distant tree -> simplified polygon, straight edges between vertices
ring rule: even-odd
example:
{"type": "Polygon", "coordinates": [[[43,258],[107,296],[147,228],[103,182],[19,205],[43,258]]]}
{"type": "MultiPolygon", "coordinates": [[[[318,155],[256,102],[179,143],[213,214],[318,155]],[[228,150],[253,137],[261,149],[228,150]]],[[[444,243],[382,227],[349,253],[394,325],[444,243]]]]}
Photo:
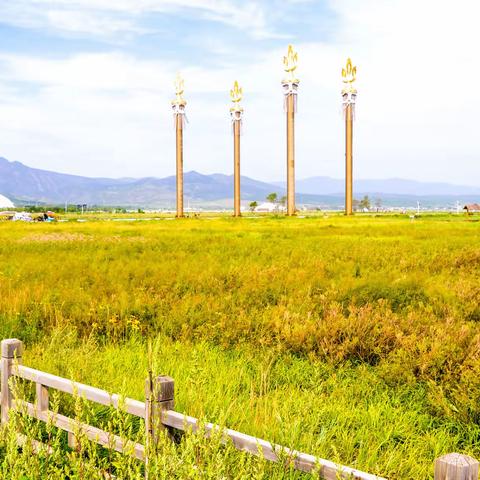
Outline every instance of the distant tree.
{"type": "Polygon", "coordinates": [[[369,199],[368,195],[365,195],[361,201],[360,200],[359,205],[360,209],[370,209],[371,205],[370,199],[369,199]]]}
{"type": "Polygon", "coordinates": [[[356,210],[359,208],[360,202],[359,200],[355,199],[353,199],[352,202],[353,209],[356,210]]]}
{"type": "Polygon", "coordinates": [[[46,207],[42,206],[34,205],[36,206],[31,205],[33,206],[26,205],[24,208],[25,211],[31,213],[39,213],[44,211],[46,207]]]}
{"type": "Polygon", "coordinates": [[[279,201],[279,203],[283,206],[285,206],[287,201],[287,197],[286,196],[282,196],[279,201]]]}
{"type": "Polygon", "coordinates": [[[380,198],[376,198],[375,201],[375,205],[377,212],[379,211],[382,205],[382,199],[380,198]]]}
{"type": "Polygon", "coordinates": [[[266,200],[269,202],[273,203],[277,203],[278,196],[277,193],[271,193],[267,195],[266,200]]]}
{"type": "Polygon", "coordinates": [[[258,205],[259,204],[255,201],[251,201],[253,202],[250,202],[249,207],[251,212],[255,211],[255,210],[258,205]]]}

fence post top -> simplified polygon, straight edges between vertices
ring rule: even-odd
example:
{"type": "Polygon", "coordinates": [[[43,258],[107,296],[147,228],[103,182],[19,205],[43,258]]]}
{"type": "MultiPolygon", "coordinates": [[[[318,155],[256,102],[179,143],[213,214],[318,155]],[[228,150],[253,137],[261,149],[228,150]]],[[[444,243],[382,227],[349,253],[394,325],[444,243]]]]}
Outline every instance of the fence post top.
{"type": "Polygon", "coordinates": [[[169,401],[174,399],[174,379],[168,376],[161,375],[151,378],[146,378],[146,398],[151,399],[157,402],[164,402],[169,401]]]}
{"type": "Polygon", "coordinates": [[[454,464],[460,467],[463,466],[475,465],[479,463],[475,458],[469,456],[464,454],[454,453],[450,453],[442,456],[436,460],[439,461],[450,464],[454,464]]]}
{"type": "Polygon", "coordinates": [[[174,381],[172,377],[159,375],[154,380],[154,394],[156,401],[163,402],[169,401],[174,399],[174,381]]]}
{"type": "Polygon", "coordinates": [[[475,459],[467,455],[456,453],[450,453],[437,458],[435,462],[435,480],[478,480],[478,476],[479,462],[475,459]]]}
{"type": "Polygon", "coordinates": [[[174,379],[172,377],[163,375],[160,375],[155,378],[155,380],[159,383],[173,383],[174,381],[174,379]]]}
{"type": "Polygon", "coordinates": [[[23,344],[20,340],[16,339],[6,339],[1,341],[1,354],[2,358],[8,358],[12,359],[21,357],[23,352],[23,344]]]}

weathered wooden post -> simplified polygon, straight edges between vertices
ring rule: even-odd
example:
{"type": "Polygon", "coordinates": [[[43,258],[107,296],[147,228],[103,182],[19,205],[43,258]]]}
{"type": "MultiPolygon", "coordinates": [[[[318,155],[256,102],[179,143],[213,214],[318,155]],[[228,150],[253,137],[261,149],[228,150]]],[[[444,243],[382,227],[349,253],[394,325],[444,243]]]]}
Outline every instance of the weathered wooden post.
{"type": "Polygon", "coordinates": [[[434,480],[478,480],[479,468],[479,462],[470,456],[457,453],[450,453],[436,459],[435,464],[434,480]]]}
{"type": "Polygon", "coordinates": [[[148,458],[151,453],[155,451],[161,432],[167,428],[162,422],[162,416],[164,411],[169,410],[173,410],[174,406],[174,380],[168,376],[158,376],[154,378],[150,375],[146,378],[145,393],[145,417],[146,439],[145,478],[148,479],[149,468],[148,467],[149,463],[148,458]]]}
{"type": "Polygon", "coordinates": [[[23,344],[19,339],[6,339],[1,342],[1,398],[0,402],[1,408],[1,423],[6,424],[9,419],[9,410],[11,409],[13,396],[9,384],[9,379],[12,375],[13,366],[15,362],[20,363],[22,362],[23,344]]]}

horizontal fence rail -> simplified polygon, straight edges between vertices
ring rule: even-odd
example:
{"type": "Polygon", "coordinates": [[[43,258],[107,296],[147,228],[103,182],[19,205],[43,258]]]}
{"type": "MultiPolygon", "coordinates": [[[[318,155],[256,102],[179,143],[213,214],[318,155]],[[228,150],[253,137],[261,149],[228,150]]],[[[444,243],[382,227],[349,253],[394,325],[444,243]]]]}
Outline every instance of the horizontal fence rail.
{"type": "MultiPolygon", "coordinates": [[[[67,379],[18,364],[14,366],[12,373],[16,376],[30,381],[68,394],[75,395],[90,401],[106,406],[119,407],[120,396],[116,394],[111,394],[103,390],[76,382],[67,379]]],[[[128,413],[141,418],[145,418],[145,403],[139,401],[127,398],[122,398],[122,408],[128,413]]]]}
{"type": "MultiPolygon", "coordinates": [[[[13,407],[42,422],[50,422],[58,428],[67,432],[70,447],[75,445],[75,434],[81,434],[98,444],[116,451],[129,454],[142,461],[148,462],[145,446],[49,410],[49,388],[85,399],[98,404],[122,410],[145,421],[147,443],[156,441],[159,429],[170,428],[182,431],[198,431],[200,422],[196,418],[174,411],[174,381],[169,377],[163,376],[146,379],[146,402],[125,398],[91,386],[76,382],[22,365],[23,343],[13,338],[1,342],[1,390],[0,394],[1,416],[1,424],[7,424],[9,417],[9,412],[13,407]],[[36,389],[35,403],[14,399],[9,380],[12,376],[35,383],[36,389]]],[[[247,452],[273,462],[287,459],[299,471],[316,473],[326,480],[348,479],[363,480],[387,480],[382,477],[367,473],[260,439],[231,429],[223,429],[212,423],[201,424],[207,437],[214,431],[222,433],[224,443],[231,442],[237,450],[247,452]]],[[[479,462],[469,456],[455,453],[438,458],[435,463],[435,480],[478,480],[479,462]]],[[[38,451],[47,447],[33,440],[34,449],[38,451]]],[[[18,439],[20,446],[29,440],[19,434],[18,439]]]]}

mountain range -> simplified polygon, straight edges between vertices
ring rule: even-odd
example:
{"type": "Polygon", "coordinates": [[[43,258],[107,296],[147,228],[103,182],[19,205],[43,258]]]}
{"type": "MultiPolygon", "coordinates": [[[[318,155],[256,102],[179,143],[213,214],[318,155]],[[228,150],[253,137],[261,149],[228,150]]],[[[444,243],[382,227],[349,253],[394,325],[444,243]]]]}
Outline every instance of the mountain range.
{"type": "MultiPolygon", "coordinates": [[[[398,178],[391,178],[387,179],[360,179],[355,181],[354,188],[356,195],[367,194],[371,195],[376,194],[408,195],[415,196],[445,196],[480,195],[480,187],[456,185],[447,183],[429,182],[423,182],[398,178]]],[[[343,192],[344,188],[344,180],[327,177],[317,176],[304,179],[297,180],[296,185],[297,191],[308,194],[317,194],[321,192],[326,195],[337,194],[343,192]]],[[[274,182],[275,185],[283,185],[283,182],[274,182]]]]}
{"type": "MultiPolygon", "coordinates": [[[[54,172],[29,167],[19,162],[11,162],[0,156],[0,193],[8,197],[18,205],[35,203],[46,204],[86,204],[91,205],[154,208],[173,208],[175,201],[175,176],[160,178],[151,177],[139,178],[93,178],[54,172]]],[[[357,198],[367,194],[374,198],[381,198],[383,206],[415,206],[419,200],[426,207],[452,206],[456,201],[468,203],[480,200],[480,187],[458,186],[445,183],[431,183],[400,179],[388,179],[384,180],[357,180],[354,185],[354,191],[357,198]]],[[[206,175],[193,171],[184,173],[185,204],[193,207],[216,208],[232,207],[233,202],[233,176],[221,174],[206,175]]],[[[343,200],[344,181],[329,177],[312,177],[296,181],[296,203],[327,208],[341,208],[343,200]]],[[[247,203],[255,200],[261,203],[269,193],[276,192],[280,196],[285,194],[284,182],[265,183],[248,177],[241,177],[242,201],[247,203]]]]}

